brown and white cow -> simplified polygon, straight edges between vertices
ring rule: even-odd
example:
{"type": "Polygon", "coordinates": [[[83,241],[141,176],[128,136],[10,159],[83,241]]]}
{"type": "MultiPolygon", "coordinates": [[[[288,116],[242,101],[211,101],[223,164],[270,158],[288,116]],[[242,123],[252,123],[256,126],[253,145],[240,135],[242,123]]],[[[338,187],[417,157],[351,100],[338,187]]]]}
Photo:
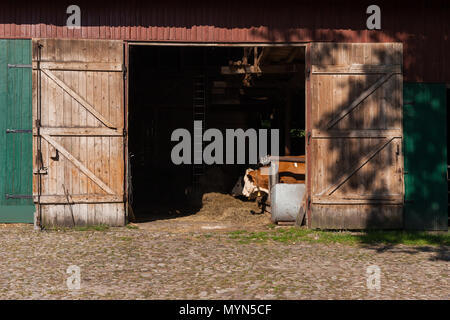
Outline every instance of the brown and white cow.
{"type": "MultiPolygon", "coordinates": [[[[269,184],[270,164],[268,165],[262,166],[257,169],[247,169],[244,176],[243,181],[242,190],[238,193],[236,186],[233,190],[233,196],[238,194],[243,195],[249,199],[256,199],[262,207],[262,210],[264,210],[267,197],[269,193],[269,184]]],[[[300,156],[289,156],[289,162],[283,161],[283,157],[280,157],[278,164],[278,175],[279,179],[278,183],[299,184],[305,184],[305,155],[300,156]],[[298,162],[294,161],[297,157],[298,162]]]]}

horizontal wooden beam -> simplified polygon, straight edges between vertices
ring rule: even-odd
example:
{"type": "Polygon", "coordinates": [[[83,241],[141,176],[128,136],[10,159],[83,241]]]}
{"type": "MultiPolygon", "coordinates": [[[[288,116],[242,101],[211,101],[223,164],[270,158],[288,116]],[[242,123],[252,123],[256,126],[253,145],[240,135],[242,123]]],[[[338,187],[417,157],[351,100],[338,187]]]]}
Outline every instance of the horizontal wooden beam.
{"type": "Polygon", "coordinates": [[[68,204],[91,203],[122,203],[124,200],[123,196],[117,195],[102,195],[91,194],[87,195],[69,195],[69,198],[65,195],[41,195],[38,200],[38,196],[36,195],[33,196],[34,202],[42,204],[68,204]]]}
{"type": "Polygon", "coordinates": [[[280,42],[276,43],[258,42],[219,42],[186,42],[182,41],[178,42],[174,41],[151,41],[147,42],[128,42],[128,45],[139,46],[163,46],[186,47],[190,46],[197,47],[255,47],[306,47],[308,42],[280,42]]]}
{"type": "Polygon", "coordinates": [[[299,163],[305,163],[305,156],[270,156],[265,160],[270,161],[286,162],[299,163]]]}
{"type": "Polygon", "coordinates": [[[41,61],[42,62],[33,61],[32,64],[33,69],[38,70],[38,64],[41,69],[55,70],[62,71],[74,71],[111,72],[123,72],[123,67],[122,63],[100,62],[88,62],[66,61],[51,62],[41,61]]]}
{"type": "Polygon", "coordinates": [[[401,129],[396,129],[384,130],[380,129],[370,130],[328,130],[312,129],[312,139],[331,138],[385,138],[389,137],[394,138],[402,138],[402,133],[401,129]]]}
{"type": "Polygon", "coordinates": [[[387,194],[373,194],[365,195],[350,194],[344,195],[337,198],[328,196],[312,195],[312,203],[321,204],[371,204],[380,203],[399,204],[403,204],[403,195],[399,194],[385,195],[387,194]]]}
{"type": "Polygon", "coordinates": [[[255,66],[251,65],[239,66],[221,66],[221,74],[225,75],[244,74],[249,74],[253,73],[258,74],[266,73],[271,74],[275,74],[292,73],[304,71],[304,66],[295,64],[286,64],[282,65],[269,65],[255,66]]]}
{"type": "Polygon", "coordinates": [[[402,73],[401,65],[378,65],[356,64],[349,65],[312,65],[312,73],[315,74],[374,74],[397,73],[402,73]]]}
{"type": "MultiPolygon", "coordinates": [[[[42,127],[39,129],[41,134],[46,134],[52,136],[124,136],[123,128],[113,129],[103,127],[89,128],[84,128],[62,127],[57,128],[55,127],[50,128],[48,127],[42,127]]],[[[37,129],[32,130],[34,135],[37,135],[37,129]]]]}
{"type": "Polygon", "coordinates": [[[385,204],[398,205],[402,205],[403,203],[402,199],[396,199],[398,200],[388,198],[382,199],[384,198],[362,199],[344,199],[322,198],[316,198],[312,197],[312,202],[313,204],[330,205],[346,205],[346,204],[350,205],[361,204],[361,205],[368,204],[385,204]]]}

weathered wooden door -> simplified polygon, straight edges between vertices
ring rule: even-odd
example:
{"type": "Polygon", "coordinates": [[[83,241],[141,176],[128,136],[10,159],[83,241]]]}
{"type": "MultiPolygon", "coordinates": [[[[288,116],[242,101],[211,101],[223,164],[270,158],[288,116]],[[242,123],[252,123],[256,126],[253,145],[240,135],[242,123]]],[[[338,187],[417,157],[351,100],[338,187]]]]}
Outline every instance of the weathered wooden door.
{"type": "Polygon", "coordinates": [[[338,229],[403,228],[402,211],[404,190],[403,177],[402,133],[402,45],[397,43],[357,44],[325,43],[312,43],[311,48],[311,124],[308,151],[311,180],[310,195],[311,206],[310,217],[310,226],[314,228],[338,229]]]}
{"type": "Polygon", "coordinates": [[[123,225],[125,221],[124,188],[124,104],[123,81],[123,45],[120,41],[33,39],[33,159],[34,179],[33,192],[39,218],[41,225],[72,225],[95,224],[123,225]]]}

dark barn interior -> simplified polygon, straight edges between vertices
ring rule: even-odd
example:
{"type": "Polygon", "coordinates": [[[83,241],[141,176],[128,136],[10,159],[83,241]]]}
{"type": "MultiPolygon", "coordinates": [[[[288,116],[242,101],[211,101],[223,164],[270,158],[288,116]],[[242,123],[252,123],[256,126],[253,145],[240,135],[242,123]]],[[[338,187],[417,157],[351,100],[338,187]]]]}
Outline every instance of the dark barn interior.
{"type": "Polygon", "coordinates": [[[150,220],[169,217],[175,212],[179,215],[195,213],[199,206],[202,194],[210,192],[229,193],[238,179],[250,165],[235,164],[193,165],[186,164],[176,165],[171,162],[171,150],[178,143],[171,141],[171,133],[178,128],[188,129],[192,136],[194,120],[203,120],[203,131],[209,128],[217,128],[225,135],[225,129],[280,129],[280,155],[305,155],[304,133],[305,125],[305,76],[304,69],[305,57],[304,47],[235,47],[213,46],[161,46],[131,45],[129,52],[129,133],[130,189],[132,208],[137,219],[150,220]]]}

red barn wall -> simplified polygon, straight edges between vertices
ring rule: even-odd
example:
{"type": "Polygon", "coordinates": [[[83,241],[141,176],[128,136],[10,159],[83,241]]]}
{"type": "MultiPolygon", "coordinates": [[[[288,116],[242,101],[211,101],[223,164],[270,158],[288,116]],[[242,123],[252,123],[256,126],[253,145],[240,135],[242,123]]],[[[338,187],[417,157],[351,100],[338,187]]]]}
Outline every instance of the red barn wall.
{"type": "Polygon", "coordinates": [[[366,29],[366,9],[373,1],[322,1],[318,0],[302,1],[247,1],[200,2],[176,1],[140,1],[136,0],[118,1],[64,1],[54,2],[18,0],[0,3],[0,38],[65,38],[120,39],[130,41],[213,42],[238,43],[331,41],[342,42],[402,42],[404,46],[404,81],[433,82],[450,82],[450,41],[449,36],[450,2],[446,0],[392,1],[375,1],[381,8],[382,30],[370,31],[366,29]],[[82,27],[77,30],[70,30],[65,26],[68,15],[65,9],[71,4],[77,4],[81,7],[82,27]]]}

